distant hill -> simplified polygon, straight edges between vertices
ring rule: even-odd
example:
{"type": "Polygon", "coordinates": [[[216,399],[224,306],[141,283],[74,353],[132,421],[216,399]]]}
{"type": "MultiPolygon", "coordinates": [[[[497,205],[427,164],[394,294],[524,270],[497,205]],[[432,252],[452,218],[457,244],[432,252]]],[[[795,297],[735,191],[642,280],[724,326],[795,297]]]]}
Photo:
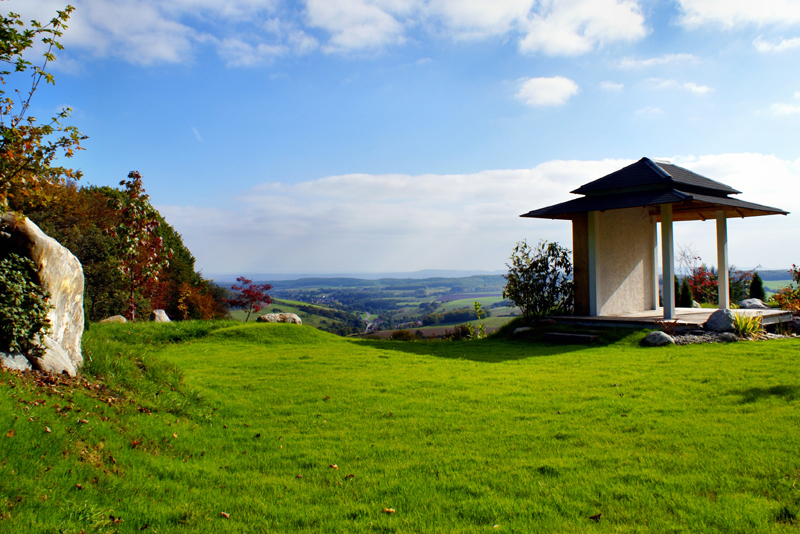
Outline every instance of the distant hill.
{"type": "Polygon", "coordinates": [[[506,274],[506,270],[489,271],[471,270],[444,270],[428,269],[411,272],[365,273],[306,273],[284,274],[266,273],[224,274],[215,274],[205,275],[221,284],[234,283],[239,276],[243,276],[258,282],[269,282],[306,279],[349,280],[411,279],[444,278],[461,278],[474,276],[506,274]]]}

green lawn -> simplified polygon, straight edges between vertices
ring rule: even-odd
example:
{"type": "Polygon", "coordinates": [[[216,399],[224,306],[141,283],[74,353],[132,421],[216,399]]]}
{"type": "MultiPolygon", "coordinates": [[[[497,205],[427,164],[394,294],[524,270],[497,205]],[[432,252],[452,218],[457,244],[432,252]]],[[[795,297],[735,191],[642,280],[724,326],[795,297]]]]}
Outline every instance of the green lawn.
{"type": "Polygon", "coordinates": [[[646,349],[638,345],[642,332],[611,331],[593,347],[548,345],[534,337],[526,340],[490,339],[466,342],[393,342],[344,339],[302,325],[222,323],[94,325],[84,338],[88,370],[107,381],[38,386],[11,373],[2,374],[0,392],[0,532],[476,532],[794,532],[800,510],[800,342],[792,340],[646,349]]]}

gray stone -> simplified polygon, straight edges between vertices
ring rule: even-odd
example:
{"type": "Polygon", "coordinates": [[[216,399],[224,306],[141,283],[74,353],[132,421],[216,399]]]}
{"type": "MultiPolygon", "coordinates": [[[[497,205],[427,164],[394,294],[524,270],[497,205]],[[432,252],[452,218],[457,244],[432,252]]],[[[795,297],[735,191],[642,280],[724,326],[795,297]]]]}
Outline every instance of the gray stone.
{"type": "Polygon", "coordinates": [[[167,323],[171,322],[165,311],[161,309],[153,311],[150,316],[150,320],[154,322],[163,323],[167,323]]]}
{"type": "Polygon", "coordinates": [[[671,336],[661,331],[652,331],[645,337],[642,343],[645,346],[655,347],[659,346],[674,345],[676,340],[671,336]]]}
{"type": "Polygon", "coordinates": [[[513,335],[518,335],[533,330],[533,328],[531,327],[518,327],[520,328],[516,328],[513,332],[513,335]]]}
{"type": "Polygon", "coordinates": [[[762,300],[754,298],[748,298],[750,299],[745,299],[737,303],[738,307],[744,309],[771,309],[762,300]]]}
{"type": "Polygon", "coordinates": [[[735,342],[739,341],[739,337],[732,333],[728,332],[724,332],[717,336],[717,341],[727,343],[735,342]]]}
{"type": "Polygon", "coordinates": [[[267,314],[257,317],[256,322],[290,323],[297,324],[302,324],[300,317],[293,313],[273,313],[271,314],[267,314]]]}
{"type": "Polygon", "coordinates": [[[83,269],[78,259],[67,249],[41,231],[31,220],[10,212],[0,215],[0,230],[7,235],[0,239],[0,255],[14,253],[31,259],[35,264],[40,286],[51,294],[49,302],[53,307],[47,314],[51,326],[49,337],[67,354],[73,373],[83,362],[81,351],[81,339],[84,328],[83,298],[84,282],[83,269]]]}
{"type": "Polygon", "coordinates": [[[704,329],[708,331],[719,332],[734,332],[733,320],[732,317],[734,312],[730,309],[716,310],[703,325],[704,329]]]}
{"type": "Polygon", "coordinates": [[[99,321],[99,324],[112,323],[125,323],[128,321],[127,320],[124,316],[120,315],[114,315],[99,321]]]}
{"type": "Polygon", "coordinates": [[[794,317],[787,325],[791,328],[792,332],[796,334],[800,334],[800,318],[796,317],[794,317]]]}
{"type": "Polygon", "coordinates": [[[72,362],[68,353],[54,340],[48,336],[44,336],[43,341],[44,354],[38,358],[34,358],[32,363],[36,370],[57,374],[65,373],[72,377],[76,376],[76,369],[72,362]]]}
{"type": "Polygon", "coordinates": [[[19,370],[23,371],[32,369],[31,363],[28,360],[24,355],[17,353],[8,353],[0,352],[0,367],[3,367],[14,370],[19,370]]]}
{"type": "Polygon", "coordinates": [[[697,309],[702,308],[701,304],[696,301],[693,300],[692,303],[692,308],[693,308],[697,309]]]}

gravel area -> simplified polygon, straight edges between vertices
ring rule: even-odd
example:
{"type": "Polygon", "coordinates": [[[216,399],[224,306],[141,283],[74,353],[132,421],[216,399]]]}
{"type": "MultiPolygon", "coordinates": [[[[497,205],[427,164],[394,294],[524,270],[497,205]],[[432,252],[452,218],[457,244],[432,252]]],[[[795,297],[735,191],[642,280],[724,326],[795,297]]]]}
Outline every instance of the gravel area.
{"type": "MultiPolygon", "coordinates": [[[[733,333],[724,333],[697,331],[693,331],[686,334],[679,334],[674,336],[675,344],[682,345],[704,343],[728,343],[743,340],[733,333]]],[[[797,334],[786,335],[782,335],[770,333],[765,333],[762,339],[779,339],[798,338],[797,334]]]]}

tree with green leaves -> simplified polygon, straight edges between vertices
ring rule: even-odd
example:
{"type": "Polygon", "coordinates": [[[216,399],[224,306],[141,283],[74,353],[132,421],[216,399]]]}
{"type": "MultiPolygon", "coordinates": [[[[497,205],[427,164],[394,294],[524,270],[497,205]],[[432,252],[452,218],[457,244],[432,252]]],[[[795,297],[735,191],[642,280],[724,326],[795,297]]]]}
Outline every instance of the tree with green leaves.
{"type": "Polygon", "coordinates": [[[690,308],[693,306],[694,298],[687,278],[683,278],[679,288],[677,306],[683,308],[690,308]]]}
{"type": "Polygon", "coordinates": [[[512,265],[508,265],[509,271],[505,277],[507,281],[502,298],[507,299],[520,308],[524,317],[541,317],[558,313],[571,313],[573,309],[574,291],[572,276],[573,270],[570,251],[554,242],[540,241],[536,248],[531,248],[525,240],[517,243],[511,256],[512,265]]]}
{"type": "Polygon", "coordinates": [[[70,116],[70,108],[64,109],[45,123],[40,123],[29,113],[33,97],[42,82],[54,84],[54,77],[46,70],[50,62],[55,61],[54,50],[62,50],[62,46],[58,41],[74,8],[69,5],[45,25],[33,20],[27,28],[18,14],[11,12],[6,15],[0,15],[0,66],[0,101],[0,212],[9,210],[9,199],[17,197],[37,198],[39,202],[46,203],[48,190],[44,184],[62,183],[67,179],[78,180],[82,173],[65,167],[52,165],[58,155],[72,157],[75,151],[81,149],[80,142],[86,138],[73,126],[65,126],[61,122],[70,116]],[[44,44],[45,50],[41,65],[35,65],[25,59],[27,52],[35,46],[37,40],[44,44]]]}

